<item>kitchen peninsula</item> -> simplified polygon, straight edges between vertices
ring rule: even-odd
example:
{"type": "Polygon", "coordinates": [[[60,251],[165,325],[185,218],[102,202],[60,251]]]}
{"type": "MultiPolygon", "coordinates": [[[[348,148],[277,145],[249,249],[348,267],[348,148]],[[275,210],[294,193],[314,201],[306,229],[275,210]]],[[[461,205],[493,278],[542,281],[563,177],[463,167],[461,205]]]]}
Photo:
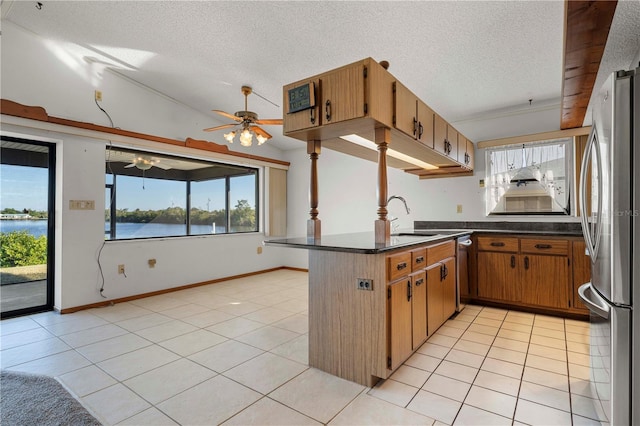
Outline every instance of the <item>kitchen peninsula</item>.
{"type": "Polygon", "coordinates": [[[309,249],[309,365],[340,377],[368,386],[373,386],[380,378],[385,379],[399,366],[443,323],[454,313],[456,300],[455,238],[469,233],[465,231],[444,231],[428,235],[392,235],[388,242],[376,244],[373,232],[322,236],[322,239],[294,238],[265,241],[266,245],[309,249]]]}

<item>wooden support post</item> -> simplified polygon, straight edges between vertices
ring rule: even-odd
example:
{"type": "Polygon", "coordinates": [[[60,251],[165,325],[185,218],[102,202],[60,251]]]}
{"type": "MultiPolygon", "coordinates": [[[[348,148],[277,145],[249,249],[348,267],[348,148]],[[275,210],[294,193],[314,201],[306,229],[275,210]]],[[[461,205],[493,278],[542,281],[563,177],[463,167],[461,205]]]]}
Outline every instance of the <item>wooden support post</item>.
{"type": "Polygon", "coordinates": [[[318,218],[318,183],[317,162],[321,149],[321,140],[311,140],[307,142],[307,152],[311,160],[310,175],[309,202],[310,202],[310,218],[307,222],[307,240],[311,242],[320,240],[321,236],[321,222],[318,218]]]}
{"type": "Polygon", "coordinates": [[[378,148],[378,174],[377,189],[378,211],[377,209],[378,218],[375,222],[375,240],[376,244],[380,243],[385,244],[390,242],[391,234],[391,230],[390,221],[387,220],[387,197],[388,192],[386,152],[390,138],[390,129],[386,128],[377,128],[375,131],[375,142],[378,148]]]}

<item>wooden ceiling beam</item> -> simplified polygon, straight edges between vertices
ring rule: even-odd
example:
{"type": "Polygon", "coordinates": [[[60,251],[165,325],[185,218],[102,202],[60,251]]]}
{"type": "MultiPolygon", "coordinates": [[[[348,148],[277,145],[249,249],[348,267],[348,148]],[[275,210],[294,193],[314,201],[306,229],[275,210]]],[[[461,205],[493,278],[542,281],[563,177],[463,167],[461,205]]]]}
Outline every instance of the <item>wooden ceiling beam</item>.
{"type": "Polygon", "coordinates": [[[603,54],[617,4],[616,0],[602,1],[565,0],[565,25],[561,125],[561,129],[568,129],[582,126],[603,54]]]}

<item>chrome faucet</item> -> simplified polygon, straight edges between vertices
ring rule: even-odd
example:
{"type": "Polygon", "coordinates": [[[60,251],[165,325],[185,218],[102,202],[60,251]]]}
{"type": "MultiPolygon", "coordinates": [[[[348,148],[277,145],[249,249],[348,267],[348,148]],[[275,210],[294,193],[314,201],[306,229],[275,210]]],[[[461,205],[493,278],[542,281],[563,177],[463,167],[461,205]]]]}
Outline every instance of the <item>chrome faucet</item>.
{"type": "MultiPolygon", "coordinates": [[[[404,205],[407,214],[410,214],[410,210],[405,199],[401,196],[393,195],[388,198],[387,203],[388,204],[391,200],[396,199],[400,200],[404,205]]],[[[398,230],[399,226],[397,222],[392,225],[392,231],[394,232],[398,230]]],[[[397,217],[390,216],[390,222],[392,222],[397,221],[397,217]]]]}
{"type": "Polygon", "coordinates": [[[400,200],[404,205],[407,214],[410,214],[410,210],[405,199],[401,196],[393,195],[388,198],[387,203],[388,204],[391,200],[396,199],[400,200]]]}

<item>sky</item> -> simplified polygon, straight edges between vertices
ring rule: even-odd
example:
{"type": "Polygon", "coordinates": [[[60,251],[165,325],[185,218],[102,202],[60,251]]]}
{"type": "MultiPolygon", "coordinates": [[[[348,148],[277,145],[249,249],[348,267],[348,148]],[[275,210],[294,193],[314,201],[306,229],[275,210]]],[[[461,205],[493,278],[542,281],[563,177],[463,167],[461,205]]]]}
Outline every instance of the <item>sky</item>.
{"type": "Polygon", "coordinates": [[[25,209],[40,211],[46,211],[48,204],[48,169],[44,168],[4,165],[0,165],[0,209],[11,208],[19,210],[25,209]]]}
{"type": "MultiPolygon", "coordinates": [[[[0,209],[13,208],[19,210],[27,209],[41,211],[47,211],[47,193],[48,173],[46,168],[5,165],[0,165],[0,209]]],[[[145,178],[118,176],[118,208],[149,210],[159,210],[174,206],[186,208],[186,186],[184,182],[170,181],[145,178]]],[[[224,181],[219,180],[192,184],[192,207],[210,211],[224,209],[224,181]]],[[[235,206],[240,199],[246,199],[254,208],[255,190],[254,180],[252,176],[232,178],[231,195],[231,207],[235,206]]]]}

